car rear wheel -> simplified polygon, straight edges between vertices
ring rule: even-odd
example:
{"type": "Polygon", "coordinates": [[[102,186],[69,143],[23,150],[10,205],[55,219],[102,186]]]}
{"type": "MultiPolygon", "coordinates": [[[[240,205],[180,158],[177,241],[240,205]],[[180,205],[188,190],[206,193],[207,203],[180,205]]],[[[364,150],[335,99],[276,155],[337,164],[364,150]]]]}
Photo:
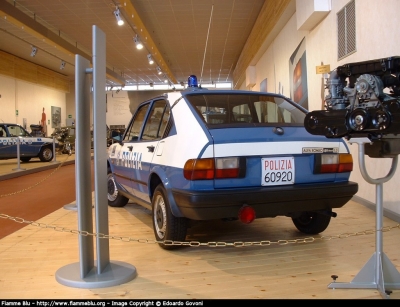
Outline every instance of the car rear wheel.
{"type": "Polygon", "coordinates": [[[108,205],[112,207],[123,207],[127,204],[129,199],[119,193],[112,173],[110,171],[107,175],[107,191],[108,205]]]}
{"type": "MultiPolygon", "coordinates": [[[[157,241],[177,241],[181,242],[185,241],[187,230],[187,219],[180,217],[176,217],[172,214],[166,192],[165,188],[161,184],[156,187],[152,200],[152,205],[153,227],[155,235],[157,241]]],[[[160,243],[160,247],[167,250],[176,249],[182,245],[171,245],[160,243]]]]}
{"type": "Polygon", "coordinates": [[[300,216],[292,219],[294,224],[298,230],[306,234],[317,234],[324,231],[329,225],[332,216],[328,213],[310,212],[302,212],[300,216]]]}
{"type": "Polygon", "coordinates": [[[43,162],[50,162],[53,158],[53,152],[51,148],[47,146],[48,147],[43,147],[40,151],[39,155],[39,159],[43,162]]]}

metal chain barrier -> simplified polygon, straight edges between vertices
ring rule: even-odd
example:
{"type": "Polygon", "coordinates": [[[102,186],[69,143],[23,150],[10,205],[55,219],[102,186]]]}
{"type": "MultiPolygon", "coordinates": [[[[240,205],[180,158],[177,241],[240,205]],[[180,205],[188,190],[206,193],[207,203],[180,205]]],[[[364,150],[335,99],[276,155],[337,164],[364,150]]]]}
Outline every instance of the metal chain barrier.
{"type": "Polygon", "coordinates": [[[69,156],[67,156],[64,161],[59,164],[50,174],[37,182],[31,186],[28,187],[18,191],[6,194],[4,194],[0,195],[0,198],[6,197],[18,194],[24,192],[33,188],[37,186],[45,181],[50,177],[57,171],[59,170],[62,165],[66,162],[69,156]]]}
{"type": "Polygon", "coordinates": [[[51,229],[61,232],[65,232],[85,236],[90,236],[97,237],[101,239],[105,239],[116,240],[124,242],[131,242],[151,244],[163,244],[169,246],[173,245],[178,246],[183,246],[198,247],[202,246],[213,247],[242,247],[263,246],[280,245],[297,244],[312,243],[319,240],[324,241],[328,241],[334,239],[343,239],[356,236],[369,235],[376,233],[378,231],[387,232],[396,228],[400,229],[400,224],[393,226],[385,226],[378,230],[370,229],[358,232],[346,233],[342,233],[337,235],[314,237],[308,237],[296,239],[283,240],[272,241],[268,240],[249,242],[237,241],[239,242],[210,242],[202,243],[198,241],[190,241],[186,242],[166,240],[167,241],[161,241],[145,239],[138,239],[130,237],[107,235],[100,233],[90,233],[86,231],[81,231],[58,226],[49,225],[44,223],[29,221],[19,217],[14,217],[0,213],[0,218],[11,220],[18,223],[23,223],[42,228],[51,229]]]}

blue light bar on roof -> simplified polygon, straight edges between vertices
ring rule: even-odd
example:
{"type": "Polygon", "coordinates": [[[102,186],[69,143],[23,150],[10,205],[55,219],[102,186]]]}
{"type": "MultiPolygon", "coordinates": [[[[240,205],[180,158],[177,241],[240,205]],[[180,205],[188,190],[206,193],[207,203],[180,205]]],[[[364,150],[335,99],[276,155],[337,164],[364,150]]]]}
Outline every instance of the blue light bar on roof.
{"type": "Polygon", "coordinates": [[[188,78],[188,87],[198,87],[198,83],[197,78],[195,75],[190,75],[188,78]]]}

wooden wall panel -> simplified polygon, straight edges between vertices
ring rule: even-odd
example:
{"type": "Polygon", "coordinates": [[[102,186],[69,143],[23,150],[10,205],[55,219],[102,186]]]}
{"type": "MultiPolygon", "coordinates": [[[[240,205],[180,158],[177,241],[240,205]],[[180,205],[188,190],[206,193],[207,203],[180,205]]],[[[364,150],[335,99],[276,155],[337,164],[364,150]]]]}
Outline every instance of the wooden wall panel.
{"type": "Polygon", "coordinates": [[[54,88],[58,90],[65,91],[63,92],[69,93],[70,91],[70,84],[71,84],[69,79],[67,78],[55,78],[54,81],[54,88]],[[68,91],[65,90],[68,89],[68,91]]]}
{"type": "Polygon", "coordinates": [[[69,79],[65,76],[48,69],[35,64],[2,51],[0,51],[0,74],[40,85],[49,87],[68,93],[70,92],[70,83],[69,79]]]}
{"type": "Polygon", "coordinates": [[[15,77],[14,72],[14,59],[15,57],[13,55],[6,53],[0,51],[0,74],[6,75],[11,77],[15,77]]]}
{"type": "Polygon", "coordinates": [[[37,76],[41,83],[46,86],[51,87],[55,86],[54,85],[54,78],[46,69],[42,67],[38,67],[37,72],[37,76]]]}
{"type": "Polygon", "coordinates": [[[38,79],[36,65],[27,61],[21,60],[18,59],[18,58],[14,58],[17,60],[14,63],[14,74],[15,78],[22,80],[29,81],[27,82],[37,83],[38,79]]]}

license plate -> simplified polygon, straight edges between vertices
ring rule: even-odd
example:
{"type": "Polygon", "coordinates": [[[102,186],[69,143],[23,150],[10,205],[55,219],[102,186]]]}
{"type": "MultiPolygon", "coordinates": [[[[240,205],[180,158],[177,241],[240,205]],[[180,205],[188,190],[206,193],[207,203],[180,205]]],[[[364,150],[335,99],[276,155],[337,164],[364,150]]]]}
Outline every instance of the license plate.
{"type": "Polygon", "coordinates": [[[295,172],[295,163],[293,157],[281,157],[277,158],[271,157],[273,158],[261,158],[261,186],[285,185],[294,184],[295,172]]]}

